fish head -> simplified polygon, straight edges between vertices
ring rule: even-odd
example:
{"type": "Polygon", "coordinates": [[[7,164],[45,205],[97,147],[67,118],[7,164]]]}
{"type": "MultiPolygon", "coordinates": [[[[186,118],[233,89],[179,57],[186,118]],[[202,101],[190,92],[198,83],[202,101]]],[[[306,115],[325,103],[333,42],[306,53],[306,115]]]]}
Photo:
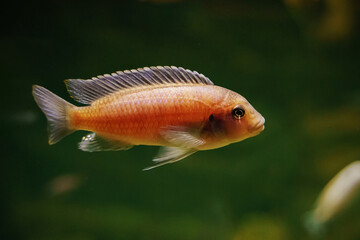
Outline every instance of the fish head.
{"type": "Polygon", "coordinates": [[[252,137],[257,135],[264,130],[265,119],[244,97],[237,93],[230,91],[229,92],[222,102],[218,107],[216,112],[213,116],[214,122],[217,122],[216,126],[217,126],[218,131],[220,130],[224,139],[229,143],[239,142],[247,138],[252,137]]]}

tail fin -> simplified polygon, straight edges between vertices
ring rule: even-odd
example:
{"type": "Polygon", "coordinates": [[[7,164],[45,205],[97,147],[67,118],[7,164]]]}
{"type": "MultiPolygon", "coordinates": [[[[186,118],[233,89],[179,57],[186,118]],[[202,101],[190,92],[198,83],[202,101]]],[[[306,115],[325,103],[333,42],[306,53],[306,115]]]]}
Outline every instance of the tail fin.
{"type": "Polygon", "coordinates": [[[48,90],[42,87],[37,85],[33,85],[33,89],[32,93],[35,100],[37,104],[43,112],[48,120],[48,124],[49,144],[51,145],[56,143],[64,137],[74,131],[68,128],[67,113],[68,109],[74,107],[74,105],[72,105],[48,90]]]}

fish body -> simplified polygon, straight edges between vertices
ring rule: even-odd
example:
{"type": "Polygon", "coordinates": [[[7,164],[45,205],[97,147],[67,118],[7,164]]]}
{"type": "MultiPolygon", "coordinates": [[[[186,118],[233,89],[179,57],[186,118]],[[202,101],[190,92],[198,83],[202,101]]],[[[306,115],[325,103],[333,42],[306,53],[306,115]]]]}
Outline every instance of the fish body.
{"type": "Polygon", "coordinates": [[[177,67],[153,67],[115,73],[88,80],[75,79],[66,81],[70,95],[76,100],[89,106],[77,107],[66,102],[41,86],[34,86],[33,91],[34,98],[49,120],[50,144],[56,143],[64,136],[76,130],[85,130],[93,132],[83,138],[79,145],[80,149],[86,151],[117,150],[127,149],[135,145],[152,145],[164,147],[154,161],[159,165],[180,160],[196,151],[217,148],[257,135],[264,129],[264,119],[250,104],[246,99],[239,94],[227,89],[215,85],[204,75],[177,67]]]}

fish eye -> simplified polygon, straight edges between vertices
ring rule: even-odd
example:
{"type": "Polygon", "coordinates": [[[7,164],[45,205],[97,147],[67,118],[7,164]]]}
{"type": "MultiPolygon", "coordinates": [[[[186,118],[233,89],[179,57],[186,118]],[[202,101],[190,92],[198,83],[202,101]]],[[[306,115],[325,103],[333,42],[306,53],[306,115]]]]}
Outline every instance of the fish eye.
{"type": "Polygon", "coordinates": [[[239,119],[245,115],[245,111],[243,107],[238,106],[236,107],[232,110],[232,114],[234,118],[239,119]]]}

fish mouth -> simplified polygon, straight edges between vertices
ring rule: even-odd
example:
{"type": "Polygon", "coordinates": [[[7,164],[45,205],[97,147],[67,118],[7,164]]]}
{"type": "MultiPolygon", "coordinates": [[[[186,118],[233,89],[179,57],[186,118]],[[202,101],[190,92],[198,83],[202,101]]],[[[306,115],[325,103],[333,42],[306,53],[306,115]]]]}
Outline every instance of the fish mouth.
{"type": "Polygon", "coordinates": [[[265,126],[264,123],[265,125],[265,119],[263,118],[258,122],[256,123],[254,128],[256,132],[260,132],[260,131],[264,130],[265,126]]]}

